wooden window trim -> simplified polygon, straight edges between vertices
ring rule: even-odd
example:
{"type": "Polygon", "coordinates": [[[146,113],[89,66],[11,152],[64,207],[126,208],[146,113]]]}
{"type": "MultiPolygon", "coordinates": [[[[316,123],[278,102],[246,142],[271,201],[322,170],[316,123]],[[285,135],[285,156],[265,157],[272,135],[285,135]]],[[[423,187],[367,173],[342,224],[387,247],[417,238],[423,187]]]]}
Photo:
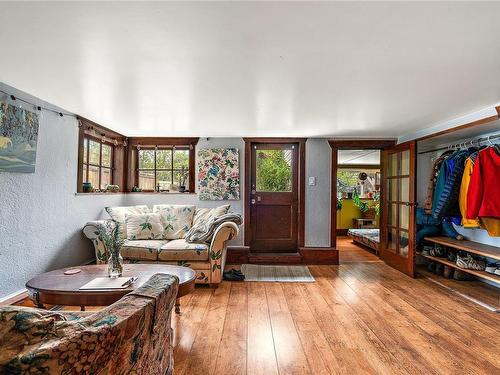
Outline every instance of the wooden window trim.
{"type": "Polygon", "coordinates": [[[100,140],[96,137],[85,135],[83,140],[84,144],[87,140],[87,154],[83,156],[83,161],[80,167],[83,169],[83,166],[87,166],[86,172],[86,176],[82,176],[83,179],[82,182],[88,182],[89,178],[89,172],[90,166],[98,168],[98,187],[95,188],[102,189],[101,185],[102,171],[104,169],[108,169],[110,172],[110,184],[114,184],[114,178],[113,174],[114,168],[114,164],[115,147],[113,143],[105,141],[100,140]],[[89,158],[89,146],[90,140],[99,144],[99,164],[90,163],[89,158]],[[102,165],[102,160],[103,144],[109,146],[111,150],[110,167],[102,165]]]}
{"type": "MultiPolygon", "coordinates": [[[[101,161],[102,155],[102,143],[111,146],[111,166],[109,167],[111,174],[110,183],[119,185],[121,191],[124,191],[125,184],[126,166],[125,149],[124,142],[126,141],[126,137],[118,133],[82,117],[78,117],[79,125],[78,152],[77,193],[83,193],[83,182],[88,179],[88,166],[87,168],[87,176],[83,176],[83,168],[84,164],[99,167],[99,186],[101,179],[101,170],[108,167],[102,165],[101,161]],[[90,139],[99,143],[100,147],[99,165],[88,162],[88,155],[85,161],[84,148],[85,139],[90,139]]],[[[96,186],[95,188],[101,188],[96,186]]]]}
{"type": "MultiPolygon", "coordinates": [[[[133,186],[139,186],[139,153],[136,148],[139,146],[140,150],[166,149],[170,149],[174,147],[181,150],[189,150],[189,173],[187,190],[185,194],[195,193],[195,168],[196,148],[199,138],[180,138],[158,137],[133,137],[128,139],[128,158],[130,166],[129,171],[132,174],[128,180],[128,186],[127,191],[131,191],[133,186]]],[[[154,190],[143,190],[144,193],[158,193],[154,190]]],[[[177,169],[161,169],[162,170],[175,172],[177,169]]],[[[160,194],[168,194],[173,192],[157,192],[160,194]]]]}

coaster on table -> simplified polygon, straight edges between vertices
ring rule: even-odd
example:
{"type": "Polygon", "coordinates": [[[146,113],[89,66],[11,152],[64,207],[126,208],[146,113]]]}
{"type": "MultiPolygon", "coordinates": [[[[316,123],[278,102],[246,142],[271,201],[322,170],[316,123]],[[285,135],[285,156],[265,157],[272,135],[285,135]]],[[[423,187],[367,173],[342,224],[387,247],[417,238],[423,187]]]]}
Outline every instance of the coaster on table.
{"type": "Polygon", "coordinates": [[[81,272],[81,269],[74,268],[76,269],[70,269],[65,271],[64,274],[67,275],[73,275],[81,272]]]}

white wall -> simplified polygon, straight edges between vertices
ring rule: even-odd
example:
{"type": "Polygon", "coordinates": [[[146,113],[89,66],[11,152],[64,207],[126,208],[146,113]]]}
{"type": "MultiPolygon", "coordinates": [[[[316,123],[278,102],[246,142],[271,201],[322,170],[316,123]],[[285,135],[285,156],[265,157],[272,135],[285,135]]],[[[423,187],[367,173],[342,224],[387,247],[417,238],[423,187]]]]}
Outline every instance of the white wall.
{"type": "MultiPolygon", "coordinates": [[[[240,151],[241,197],[240,201],[200,201],[197,195],[183,194],[162,195],[150,194],[76,195],[78,133],[77,120],[71,117],[62,117],[44,110],[41,114],[37,150],[36,170],[34,174],[0,173],[0,299],[23,289],[26,281],[40,273],[63,267],[83,264],[94,257],[93,246],[82,234],[81,230],[85,222],[108,216],[102,209],[106,206],[144,204],[151,205],[164,203],[181,204],[193,204],[199,207],[212,207],[229,203],[235,212],[243,213],[244,175],[244,141],[240,138],[201,138],[196,148],[237,147],[240,151]]],[[[330,215],[330,147],[325,139],[309,139],[306,144],[305,246],[329,247],[330,215]],[[307,186],[308,176],[316,176],[317,186],[307,186]]],[[[59,109],[4,84],[0,83],[0,89],[44,106],[59,109]]],[[[243,232],[232,244],[243,245],[243,232]]],[[[10,100],[4,96],[0,96],[0,100],[10,100]]]]}
{"type": "MultiPolygon", "coordinates": [[[[107,205],[120,205],[125,195],[76,196],[77,150],[78,134],[77,121],[70,117],[61,117],[45,110],[41,115],[38,139],[38,146],[35,174],[0,173],[0,298],[22,289],[26,281],[40,273],[62,267],[82,264],[94,257],[93,245],[81,234],[82,226],[86,221],[98,219],[103,215],[103,207],[107,205]]],[[[0,83],[0,89],[31,100],[36,99],[0,83]]],[[[37,101],[41,106],[49,104],[37,101]]],[[[0,100],[5,101],[5,96],[0,96],[0,100]]]]}
{"type": "Polygon", "coordinates": [[[330,247],[330,206],[331,154],[331,147],[326,139],[313,138],[306,141],[306,183],[305,206],[305,246],[312,247],[330,247]],[[308,183],[309,177],[316,177],[316,185],[310,187],[308,183]]]}

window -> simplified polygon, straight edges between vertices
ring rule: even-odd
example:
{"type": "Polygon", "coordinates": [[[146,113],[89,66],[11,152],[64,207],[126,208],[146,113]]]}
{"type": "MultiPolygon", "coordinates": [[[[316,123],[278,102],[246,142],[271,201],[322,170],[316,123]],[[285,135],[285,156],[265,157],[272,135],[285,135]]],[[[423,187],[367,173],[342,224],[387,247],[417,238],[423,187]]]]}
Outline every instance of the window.
{"type": "Polygon", "coordinates": [[[292,150],[284,149],[274,149],[270,150],[256,150],[256,189],[260,192],[292,192],[292,161],[293,155],[292,150]]]}
{"type": "Polygon", "coordinates": [[[83,141],[83,166],[82,164],[83,172],[83,182],[90,182],[95,189],[106,189],[107,185],[113,184],[112,170],[113,162],[113,147],[107,144],[88,137],[85,137],[83,141]]]}
{"type": "Polygon", "coordinates": [[[190,146],[177,146],[175,147],[161,147],[154,148],[140,147],[138,150],[138,161],[137,186],[144,191],[160,191],[164,192],[173,191],[182,191],[189,190],[190,182],[190,146]]]}

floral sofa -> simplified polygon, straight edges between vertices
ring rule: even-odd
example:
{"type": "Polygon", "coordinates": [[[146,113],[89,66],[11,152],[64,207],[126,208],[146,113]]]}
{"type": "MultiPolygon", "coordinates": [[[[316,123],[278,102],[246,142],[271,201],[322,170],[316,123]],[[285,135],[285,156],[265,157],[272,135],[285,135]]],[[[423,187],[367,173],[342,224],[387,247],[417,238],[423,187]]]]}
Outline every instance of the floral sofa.
{"type": "MultiPolygon", "coordinates": [[[[232,222],[225,222],[217,227],[210,241],[206,243],[191,243],[183,239],[192,227],[202,225],[212,218],[224,215],[229,210],[229,205],[221,206],[213,209],[203,208],[197,208],[191,205],[155,205],[152,209],[145,205],[124,207],[107,207],[106,210],[113,220],[122,223],[123,227],[122,235],[124,242],[120,250],[125,262],[134,263],[160,263],[178,265],[189,267],[196,272],[196,283],[218,285],[222,280],[222,271],[225,265],[227,250],[227,241],[236,237],[239,231],[238,225],[232,222]],[[155,212],[160,215],[160,219],[154,216],[155,212]]],[[[104,230],[110,230],[105,220],[88,222],[82,231],[93,243],[98,264],[106,263],[109,257],[102,234],[104,230]]]]}
{"type": "Polygon", "coordinates": [[[57,312],[17,306],[0,307],[0,374],[140,374],[144,375],[173,374],[171,313],[178,290],[178,278],[172,275],[156,274],[140,288],[128,294],[112,305],[96,313],[86,312],[57,312]]]}

